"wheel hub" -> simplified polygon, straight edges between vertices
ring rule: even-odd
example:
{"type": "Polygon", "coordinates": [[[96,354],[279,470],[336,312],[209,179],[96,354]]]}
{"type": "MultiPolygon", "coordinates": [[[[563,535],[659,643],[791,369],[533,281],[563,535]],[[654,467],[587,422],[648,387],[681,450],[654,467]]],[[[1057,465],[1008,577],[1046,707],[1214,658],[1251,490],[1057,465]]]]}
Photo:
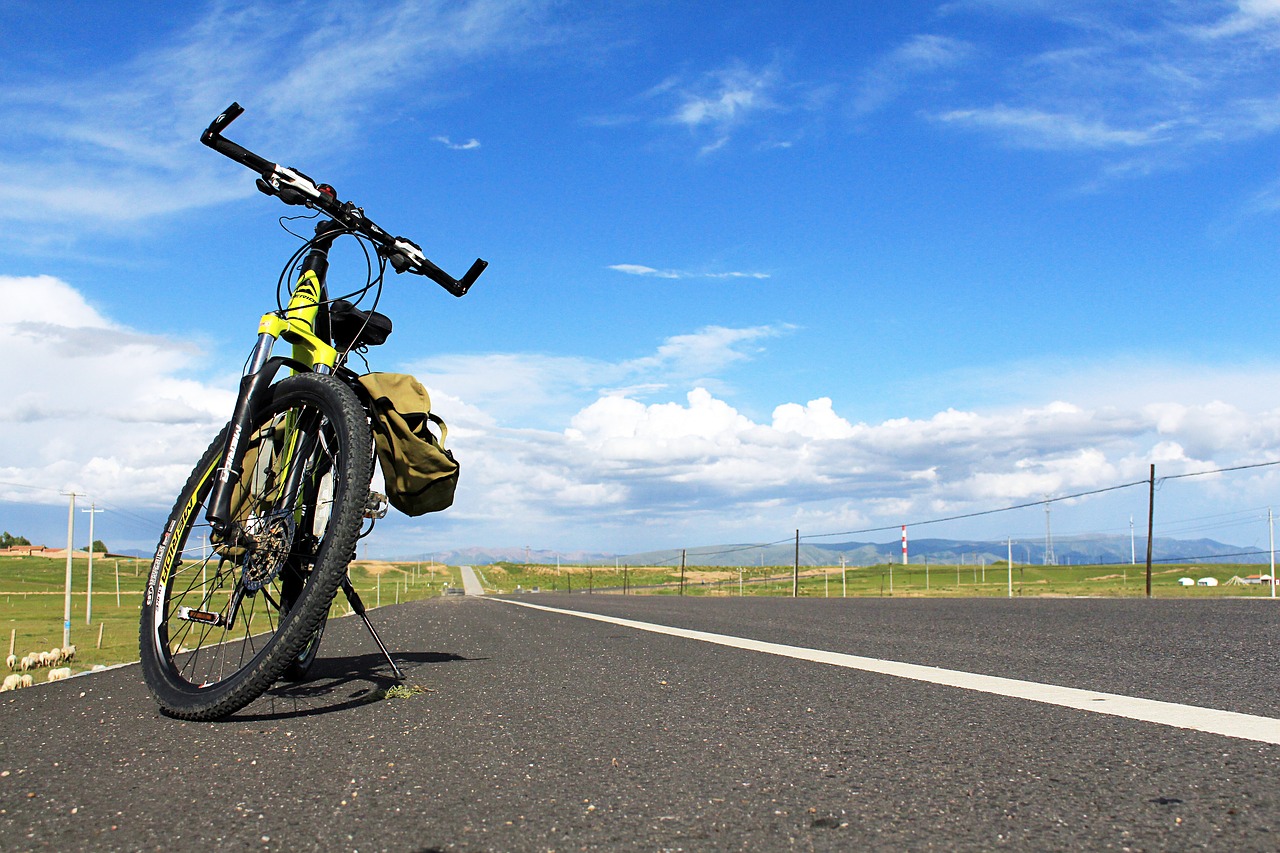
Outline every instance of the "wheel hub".
{"type": "Polygon", "coordinates": [[[291,513],[276,513],[250,523],[246,527],[253,544],[244,556],[242,580],[245,590],[252,592],[266,586],[281,573],[290,553],[295,533],[295,523],[291,513]]]}

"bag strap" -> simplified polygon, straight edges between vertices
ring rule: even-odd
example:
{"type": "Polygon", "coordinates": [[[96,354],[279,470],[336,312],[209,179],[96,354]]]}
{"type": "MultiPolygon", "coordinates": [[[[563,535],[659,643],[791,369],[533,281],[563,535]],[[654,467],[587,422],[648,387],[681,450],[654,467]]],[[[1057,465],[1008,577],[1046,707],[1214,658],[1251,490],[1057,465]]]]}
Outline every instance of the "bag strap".
{"type": "Polygon", "coordinates": [[[427,415],[431,422],[437,425],[440,433],[439,443],[442,448],[444,446],[448,430],[447,426],[443,420],[432,412],[428,412],[427,415]]]}

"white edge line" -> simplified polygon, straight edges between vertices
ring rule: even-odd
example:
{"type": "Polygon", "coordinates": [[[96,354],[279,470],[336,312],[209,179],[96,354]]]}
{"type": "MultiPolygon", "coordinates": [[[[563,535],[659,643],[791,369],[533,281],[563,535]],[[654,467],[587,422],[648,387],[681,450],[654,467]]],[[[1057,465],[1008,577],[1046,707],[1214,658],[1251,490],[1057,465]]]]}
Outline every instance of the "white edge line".
{"type": "Polygon", "coordinates": [[[1034,682],[793,646],[564,609],[505,599],[492,599],[508,604],[623,626],[645,631],[736,648],[1003,696],[1260,742],[1280,745],[1280,719],[1034,682]]]}

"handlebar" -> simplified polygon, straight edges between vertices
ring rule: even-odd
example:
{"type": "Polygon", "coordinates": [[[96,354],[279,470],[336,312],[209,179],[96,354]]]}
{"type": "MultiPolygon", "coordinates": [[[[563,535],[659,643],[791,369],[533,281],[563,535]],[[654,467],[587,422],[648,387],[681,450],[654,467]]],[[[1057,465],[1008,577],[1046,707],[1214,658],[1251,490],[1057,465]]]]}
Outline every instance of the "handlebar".
{"type": "Polygon", "coordinates": [[[267,160],[222,136],[222,131],[245,111],[238,103],[231,103],[208,127],[201,136],[202,143],[259,174],[257,186],[265,194],[277,196],[286,204],[306,206],[321,211],[340,224],[373,240],[380,252],[398,273],[410,272],[426,276],[456,297],[464,296],[487,266],[487,261],[477,259],[461,279],[455,279],[427,258],[418,245],[403,237],[394,237],[365,216],[364,211],[353,203],[340,201],[332,187],[326,184],[317,184],[309,177],[293,168],[280,166],[267,160]]]}

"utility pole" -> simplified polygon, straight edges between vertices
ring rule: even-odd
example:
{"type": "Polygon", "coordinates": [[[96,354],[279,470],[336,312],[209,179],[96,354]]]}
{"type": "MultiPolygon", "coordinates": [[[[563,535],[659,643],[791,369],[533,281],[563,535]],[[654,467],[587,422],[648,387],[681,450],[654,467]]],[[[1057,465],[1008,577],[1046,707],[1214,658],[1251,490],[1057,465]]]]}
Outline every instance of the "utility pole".
{"type": "Polygon", "coordinates": [[[679,595],[684,596],[685,579],[686,549],[682,549],[681,561],[680,580],[679,595]]]}
{"type": "Polygon", "coordinates": [[[70,646],[71,604],[73,536],[75,504],[76,492],[68,493],[70,501],[68,520],[66,569],[65,576],[64,615],[63,648],[70,646]]]}
{"type": "Polygon", "coordinates": [[[1057,564],[1053,549],[1051,529],[1051,506],[1048,495],[1046,495],[1045,505],[1046,521],[1046,541],[1044,557],[1044,566],[1056,566],[1057,564]]]}
{"type": "Polygon", "coordinates": [[[795,535],[795,552],[793,567],[793,598],[798,597],[798,577],[800,537],[799,536],[799,530],[797,529],[795,535]]]}
{"type": "Polygon", "coordinates": [[[1270,555],[1270,578],[1271,596],[1274,600],[1276,596],[1276,577],[1274,527],[1272,509],[1268,506],[1269,545],[1270,555]]]}
{"type": "Polygon", "coordinates": [[[104,511],[96,509],[96,504],[91,503],[91,509],[81,511],[90,514],[89,523],[89,538],[86,597],[86,625],[91,625],[93,564],[94,544],[94,515],[104,511]]]}
{"type": "Polygon", "coordinates": [[[1134,521],[1131,513],[1129,521],[1129,524],[1131,532],[1131,565],[1136,565],[1136,545],[1134,529],[1134,521]]]}
{"type": "Polygon", "coordinates": [[[1155,475],[1155,463],[1150,463],[1148,531],[1146,557],[1146,598],[1152,598],[1152,564],[1154,505],[1155,475]]]}
{"type": "Polygon", "coordinates": [[[1008,577],[1008,597],[1013,598],[1012,575],[1012,546],[1011,537],[1009,537],[1007,541],[1007,555],[1008,577]]]}

